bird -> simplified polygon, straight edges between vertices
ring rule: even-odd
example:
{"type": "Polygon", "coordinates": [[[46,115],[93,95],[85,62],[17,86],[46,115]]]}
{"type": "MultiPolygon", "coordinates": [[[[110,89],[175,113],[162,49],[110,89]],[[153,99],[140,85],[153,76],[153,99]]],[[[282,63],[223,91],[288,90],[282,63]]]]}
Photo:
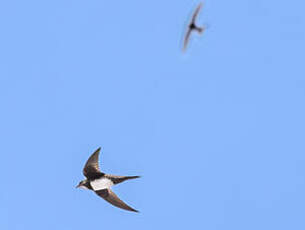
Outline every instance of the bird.
{"type": "Polygon", "coordinates": [[[200,34],[207,28],[204,26],[200,27],[196,25],[196,19],[202,7],[202,3],[200,3],[197,7],[192,17],[190,24],[189,23],[187,32],[185,36],[184,42],[183,51],[185,51],[187,47],[191,33],[195,30],[196,31],[200,34]]]}
{"type": "Polygon", "coordinates": [[[114,175],[106,174],[101,171],[99,167],[99,156],[101,148],[99,147],[89,158],[86,163],[83,169],[83,173],[86,179],[80,181],[76,188],[80,188],[92,190],[99,196],[108,202],[117,207],[126,210],[135,212],[139,212],[139,211],[129,206],[117,197],[117,195],[110,189],[112,186],[127,180],[139,178],[141,176],[118,176],[114,175]]]}

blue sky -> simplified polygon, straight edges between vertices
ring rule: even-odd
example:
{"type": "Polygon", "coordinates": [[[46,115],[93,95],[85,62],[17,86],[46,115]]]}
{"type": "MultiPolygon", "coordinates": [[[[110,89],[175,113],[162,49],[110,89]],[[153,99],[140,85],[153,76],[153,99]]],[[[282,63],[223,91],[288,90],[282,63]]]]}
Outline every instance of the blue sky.
{"type": "Polygon", "coordinates": [[[0,101],[1,105],[0,122],[1,154],[0,229],[127,229],[207,229],[212,230],[305,229],[305,191],[305,77],[304,61],[305,45],[305,29],[304,1],[258,0],[206,1],[197,23],[211,26],[203,36],[193,36],[187,54],[181,54],[182,39],[187,22],[199,1],[78,1],[55,0],[51,1],[0,1],[0,101]],[[125,182],[113,189],[125,202],[140,210],[140,214],[127,212],[111,206],[90,191],[76,190],[75,186],[83,178],[82,167],[89,156],[98,146],[102,146],[101,167],[104,172],[121,175],[142,175],[141,179],[125,182]]]}

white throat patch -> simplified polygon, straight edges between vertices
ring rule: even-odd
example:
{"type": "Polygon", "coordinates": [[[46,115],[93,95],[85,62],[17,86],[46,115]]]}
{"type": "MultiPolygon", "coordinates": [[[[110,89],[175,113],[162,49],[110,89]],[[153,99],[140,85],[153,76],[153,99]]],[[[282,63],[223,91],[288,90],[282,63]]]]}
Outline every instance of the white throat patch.
{"type": "Polygon", "coordinates": [[[80,185],[79,188],[88,190],[88,188],[86,186],[80,185]]]}
{"type": "Polygon", "coordinates": [[[90,184],[92,187],[94,191],[96,191],[109,188],[112,186],[113,186],[113,182],[110,179],[106,178],[100,178],[102,179],[97,179],[90,182],[90,184]]]}

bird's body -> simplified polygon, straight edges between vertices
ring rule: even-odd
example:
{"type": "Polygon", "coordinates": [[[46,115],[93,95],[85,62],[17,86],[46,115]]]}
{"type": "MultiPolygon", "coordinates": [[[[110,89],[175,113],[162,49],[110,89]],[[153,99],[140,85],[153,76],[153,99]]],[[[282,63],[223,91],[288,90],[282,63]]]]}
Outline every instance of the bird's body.
{"type": "Polygon", "coordinates": [[[123,209],[131,211],[138,212],[138,211],[132,208],[119,199],[110,189],[114,185],[122,182],[126,180],[132,179],[139,178],[139,176],[119,176],[102,173],[99,168],[98,164],[98,160],[100,149],[99,147],[90,157],[87,162],[83,170],[84,176],[85,174],[86,179],[80,182],[77,187],[92,190],[98,195],[113,205],[123,209]]]}
{"type": "Polygon", "coordinates": [[[198,27],[198,25],[197,27],[195,23],[191,23],[189,26],[190,31],[191,30],[195,30],[199,33],[201,33],[202,32],[204,28],[202,27],[198,27]]]}
{"type": "Polygon", "coordinates": [[[114,185],[114,183],[109,179],[104,176],[98,179],[96,179],[90,182],[90,184],[94,191],[100,190],[103,189],[107,189],[114,185]]]}

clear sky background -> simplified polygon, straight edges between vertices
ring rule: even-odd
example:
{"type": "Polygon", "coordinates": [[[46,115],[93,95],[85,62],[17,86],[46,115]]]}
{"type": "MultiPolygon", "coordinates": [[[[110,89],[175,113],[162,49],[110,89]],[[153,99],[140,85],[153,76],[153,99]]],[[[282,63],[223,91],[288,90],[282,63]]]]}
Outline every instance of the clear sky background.
{"type": "Polygon", "coordinates": [[[236,230],[305,229],[305,31],[304,1],[258,0],[206,1],[197,23],[211,26],[202,37],[193,35],[187,54],[181,52],[183,34],[198,0],[146,1],[13,0],[0,2],[0,105],[1,175],[0,204],[0,230],[72,229],[183,229],[236,230]],[[121,210],[110,205],[90,191],[74,189],[83,178],[82,169],[88,157],[101,145],[101,169],[105,172],[120,175],[142,175],[141,179],[125,182],[114,187],[114,191],[127,203],[140,210],[139,214],[121,210]]]}

